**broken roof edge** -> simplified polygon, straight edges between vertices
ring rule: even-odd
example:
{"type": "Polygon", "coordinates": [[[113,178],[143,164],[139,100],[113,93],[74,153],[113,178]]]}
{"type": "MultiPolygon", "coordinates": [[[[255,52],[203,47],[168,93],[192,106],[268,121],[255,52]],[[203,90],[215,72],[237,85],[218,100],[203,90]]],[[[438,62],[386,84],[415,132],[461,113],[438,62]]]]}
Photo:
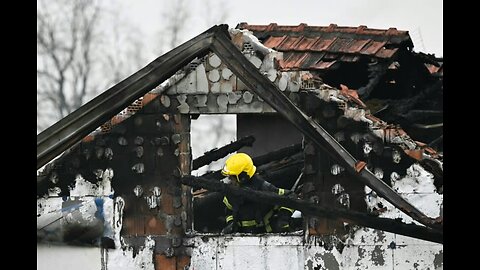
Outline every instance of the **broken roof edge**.
{"type": "MultiPolygon", "coordinates": [[[[119,124],[133,115],[138,111],[163,93],[169,94],[172,87],[186,78],[191,72],[196,71],[199,67],[197,66],[193,69],[185,69],[186,66],[196,62],[200,64],[205,61],[195,58],[182,69],[180,69],[168,79],[158,85],[153,89],[141,97],[136,100],[126,108],[121,111],[103,124],[99,126],[89,134],[82,139],[83,142],[88,142],[93,140],[96,135],[107,133],[114,126],[119,124]],[[134,106],[134,104],[140,102],[141,104],[140,108],[128,110],[129,107],[134,106]]],[[[232,40],[236,36],[240,34],[243,42],[249,42],[258,53],[271,56],[273,62],[273,58],[282,58],[284,53],[276,51],[265,46],[255,37],[251,31],[229,28],[228,31],[232,40]]],[[[241,45],[234,41],[234,43],[241,51],[241,45]]],[[[212,51],[209,53],[215,55],[212,51]]]]}
{"type": "MultiPolygon", "coordinates": [[[[347,118],[367,123],[372,133],[386,143],[391,143],[398,146],[409,156],[420,162],[424,157],[436,159],[440,163],[443,161],[438,160],[438,153],[432,148],[426,148],[424,143],[415,141],[402,129],[398,126],[389,124],[378,118],[373,116],[359,97],[355,90],[351,89],[344,85],[339,89],[330,86],[322,82],[319,88],[311,90],[317,97],[327,102],[335,102],[344,110],[344,114],[347,118]]],[[[228,31],[235,45],[241,50],[243,44],[247,42],[253,46],[254,50],[266,56],[270,55],[277,60],[281,61],[283,56],[281,53],[273,49],[265,47],[253,34],[250,30],[230,29],[228,31]],[[238,42],[240,37],[242,43],[238,42]]],[[[188,72],[183,72],[181,76],[176,73],[166,81],[164,86],[160,85],[140,98],[142,106],[144,106],[157,97],[164,91],[168,92],[169,88],[185,79],[187,74],[198,69],[198,66],[188,72]]],[[[105,124],[113,126],[117,124],[129,117],[132,113],[128,114],[120,114],[115,116],[105,124]]],[[[306,76],[310,78],[315,76],[307,71],[298,71],[302,74],[302,79],[306,76]]],[[[282,71],[279,68],[273,67],[277,73],[282,71]]],[[[89,135],[84,140],[88,141],[92,139],[89,135]]],[[[209,86],[208,93],[211,91],[209,86]]],[[[210,54],[216,54],[212,52],[210,54]]]]}
{"type": "MultiPolygon", "coordinates": [[[[274,83],[259,72],[252,63],[248,61],[245,57],[240,57],[241,52],[237,51],[233,42],[224,38],[218,38],[212,45],[212,49],[243,82],[253,91],[257,94],[314,143],[329,154],[331,158],[340,162],[356,178],[360,180],[370,187],[400,210],[419,222],[431,228],[443,228],[442,224],[424,214],[407,201],[401,197],[387,185],[376,177],[372,172],[368,170],[357,169],[357,165],[362,162],[357,160],[347,151],[320,125],[305,114],[282,93],[274,83]]],[[[226,33],[219,33],[220,36],[226,33]]]]}
{"type": "Polygon", "coordinates": [[[53,158],[86,136],[92,131],[112,117],[141,96],[171,76],[187,63],[196,57],[204,54],[209,50],[216,34],[223,32],[227,33],[228,29],[228,25],[215,25],[204,32],[161,56],[154,60],[143,68],[110,88],[76,110],[37,135],[37,169],[44,165],[53,158]]]}
{"type": "MultiPolygon", "coordinates": [[[[317,92],[317,97],[327,102],[333,101],[340,105],[343,105],[345,116],[354,120],[368,123],[371,131],[378,137],[387,142],[388,137],[386,133],[390,134],[394,133],[398,135],[394,143],[400,146],[407,155],[417,160],[422,160],[424,155],[436,159],[438,156],[432,148],[427,149],[422,145],[411,139],[401,128],[390,125],[375,117],[365,110],[366,106],[359,98],[355,91],[350,89],[346,86],[342,85],[342,90],[323,84],[317,92]],[[347,105],[348,103],[355,104],[356,106],[347,105]]],[[[158,97],[161,93],[185,78],[187,74],[184,70],[180,69],[167,80],[165,85],[160,84],[113,117],[98,128],[81,140],[85,142],[91,141],[95,135],[105,133],[115,125],[120,123],[128,118],[144,106],[154,99],[158,97]],[[139,109],[127,109],[136,103],[141,104],[139,109]],[[179,71],[184,71],[180,74],[179,75],[179,71]]],[[[266,47],[256,38],[250,30],[230,29],[228,31],[231,37],[241,34],[242,41],[251,43],[256,51],[266,55],[272,53],[274,58],[283,57],[276,51],[266,47]]],[[[235,44],[241,48],[242,44],[235,44]]]]}
{"type": "MultiPolygon", "coordinates": [[[[268,55],[280,62],[283,60],[283,53],[267,47],[260,42],[253,32],[247,29],[239,29],[229,28],[228,31],[232,40],[237,47],[241,50],[243,44],[247,42],[251,44],[256,52],[264,55],[268,55]]],[[[180,69],[163,84],[156,87],[151,91],[140,98],[143,106],[155,98],[161,93],[182,80],[192,71],[196,70],[199,67],[195,67],[195,69],[180,69]]],[[[348,89],[348,87],[344,87],[349,90],[344,89],[340,90],[341,95],[348,98],[346,99],[353,101],[361,108],[366,109],[365,105],[358,97],[358,95],[352,95],[353,90],[348,89]]],[[[108,130],[112,126],[119,123],[129,117],[131,114],[121,114],[114,116],[104,124],[102,126],[103,128],[108,130]]],[[[370,124],[372,120],[379,119],[370,114],[365,114],[362,121],[366,122],[370,124]]],[[[407,154],[411,156],[412,147],[402,147],[407,154]]],[[[91,134],[83,139],[89,141],[91,138],[91,134]]],[[[421,52],[422,56],[431,58],[431,55],[427,55],[421,52]]],[[[277,73],[284,70],[280,68],[275,68],[277,73]]],[[[383,129],[385,129],[387,125],[382,125],[383,129]]],[[[304,73],[308,73],[308,71],[303,70],[304,73]]],[[[406,133],[401,130],[400,133],[406,133]]],[[[247,23],[242,23],[238,25],[246,24],[247,23]]],[[[419,156],[417,152],[415,156],[419,156]]],[[[338,89],[330,87],[333,89],[338,90],[338,89]]],[[[348,110],[344,112],[347,114],[348,110]]],[[[193,59],[192,62],[197,60],[193,59]]],[[[376,121],[378,126],[378,121],[376,121]]],[[[95,131],[94,131],[96,133],[100,133],[95,131]]]]}
{"type": "Polygon", "coordinates": [[[356,62],[365,57],[373,58],[379,61],[390,61],[398,58],[404,50],[409,52],[413,50],[414,45],[408,31],[400,31],[392,27],[388,29],[376,29],[361,25],[357,27],[341,26],[334,24],[327,26],[312,26],[302,23],[297,26],[285,25],[277,25],[275,22],[268,25],[251,25],[244,22],[237,25],[237,29],[249,30],[268,47],[286,53],[283,70],[295,70],[298,68],[304,70],[327,70],[341,62],[356,62]],[[326,60],[327,56],[335,61],[326,60]],[[315,59],[315,61],[307,60],[305,59],[315,59]]]}
{"type": "Polygon", "coordinates": [[[341,90],[335,88],[324,84],[324,86],[319,89],[309,90],[315,93],[316,97],[328,103],[336,103],[344,112],[344,116],[357,122],[363,122],[367,123],[370,131],[378,138],[384,142],[399,146],[407,155],[416,160],[420,161],[426,157],[434,159],[443,164],[441,160],[439,160],[439,154],[432,147],[427,147],[425,143],[413,140],[403,129],[396,125],[390,124],[372,115],[365,105],[358,96],[351,93],[354,91],[343,85],[341,90]]]}
{"type": "Polygon", "coordinates": [[[287,35],[298,36],[296,35],[313,37],[327,35],[336,34],[335,36],[339,37],[343,36],[349,38],[355,37],[356,40],[366,39],[374,39],[378,41],[383,41],[389,44],[389,46],[402,44],[402,45],[412,49],[414,45],[408,31],[404,30],[398,30],[394,26],[387,29],[368,28],[366,25],[360,25],[356,27],[348,26],[339,26],[333,23],[327,26],[310,26],[305,23],[301,23],[298,25],[279,25],[276,23],[271,23],[268,25],[250,25],[245,22],[241,23],[237,24],[236,28],[241,29],[247,29],[254,32],[256,36],[262,39],[272,36],[287,35]]]}

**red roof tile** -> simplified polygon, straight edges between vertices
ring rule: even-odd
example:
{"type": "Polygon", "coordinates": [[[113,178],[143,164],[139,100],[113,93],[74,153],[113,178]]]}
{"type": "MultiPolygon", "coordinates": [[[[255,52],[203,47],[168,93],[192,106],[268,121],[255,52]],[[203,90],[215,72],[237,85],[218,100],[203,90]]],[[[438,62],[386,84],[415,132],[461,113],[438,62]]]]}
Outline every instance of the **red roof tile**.
{"type": "Polygon", "coordinates": [[[280,26],[274,23],[267,25],[249,25],[246,23],[240,23],[237,28],[250,30],[268,47],[285,53],[282,68],[287,69],[329,69],[336,61],[347,62],[354,62],[358,61],[364,56],[386,59],[395,58],[397,50],[401,47],[413,47],[413,44],[407,31],[400,31],[395,28],[383,29],[371,29],[362,25],[358,27],[350,27],[338,26],[334,24],[327,26],[309,26],[306,24],[301,24],[297,26],[280,26]]]}

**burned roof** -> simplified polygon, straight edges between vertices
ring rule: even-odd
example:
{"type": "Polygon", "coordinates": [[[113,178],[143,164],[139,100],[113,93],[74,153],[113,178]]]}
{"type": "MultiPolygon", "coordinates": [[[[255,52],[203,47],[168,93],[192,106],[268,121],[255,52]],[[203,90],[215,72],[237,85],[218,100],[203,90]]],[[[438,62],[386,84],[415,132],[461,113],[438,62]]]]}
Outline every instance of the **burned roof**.
{"type": "Polygon", "coordinates": [[[395,58],[399,50],[404,49],[411,50],[413,43],[409,35],[408,31],[402,31],[395,28],[390,28],[385,30],[369,28],[363,25],[356,27],[337,26],[335,23],[328,26],[309,26],[303,23],[296,26],[285,26],[274,23],[267,25],[250,25],[246,23],[240,23],[236,28],[250,30],[262,41],[265,46],[284,53],[284,57],[283,61],[279,61],[280,68],[284,70],[292,70],[296,69],[311,70],[315,70],[330,69],[337,61],[346,62],[357,62],[364,56],[373,57],[382,60],[395,58]]]}
{"type": "MultiPolygon", "coordinates": [[[[369,227],[443,244],[443,213],[427,214],[408,201],[404,193],[392,188],[409,165],[417,162],[432,172],[436,182],[426,179],[433,185],[440,181],[443,189],[443,155],[430,148],[431,144],[422,143],[411,138],[397,125],[387,124],[383,118],[370,112],[365,101],[350,84],[344,81],[356,73],[342,73],[340,86],[331,86],[317,78],[317,72],[301,70],[284,71],[273,63],[283,60],[283,54],[262,45],[249,31],[216,26],[158,58],[148,66],[110,89],[57,124],[47,132],[37,137],[37,167],[57,153],[69,148],[61,157],[47,165],[37,181],[37,197],[47,192],[58,198],[63,210],[74,203],[79,204],[78,200],[61,202],[65,196],[78,196],[77,186],[100,187],[86,195],[95,196],[102,195],[106,203],[116,205],[122,225],[108,223],[107,232],[115,230],[115,247],[139,249],[147,242],[153,248],[157,265],[163,267],[170,261],[184,260],[186,264],[190,262],[192,247],[183,244],[198,228],[194,210],[217,214],[212,206],[221,196],[204,196],[205,200],[192,200],[188,186],[205,189],[192,195],[208,192],[233,193],[259,201],[280,202],[285,205],[305,212],[307,228],[304,232],[307,236],[322,236],[334,231],[339,234],[347,233],[345,223],[369,227]],[[277,113],[297,128],[305,138],[302,142],[288,149],[290,172],[287,189],[300,190],[302,201],[269,194],[249,193],[229,188],[212,174],[199,177],[190,176],[192,169],[212,161],[220,151],[224,155],[252,142],[252,137],[207,153],[202,159],[193,160],[190,151],[190,117],[195,114],[212,113],[261,113],[277,113]],[[404,223],[396,216],[379,216],[387,202],[413,220],[425,226],[404,223]],[[72,130],[77,131],[71,139],[60,141],[72,130]],[[81,137],[99,126],[100,132],[81,137]],[[320,219],[332,219],[332,227],[320,219]],[[349,192],[337,193],[338,186],[349,192]],[[386,200],[377,204],[377,195],[386,200]],[[322,206],[315,205],[318,199],[322,199],[322,206]],[[252,47],[245,51],[246,42],[252,47]],[[366,199],[375,203],[365,205],[366,199]],[[121,236],[125,242],[116,241],[121,236]],[[332,186],[332,193],[327,191],[332,186]]],[[[52,232],[47,212],[37,224],[37,239],[47,239],[52,232]]],[[[72,224],[56,222],[73,230],[60,230],[61,240],[65,242],[74,237],[75,227],[86,223],[80,215],[79,223],[72,224]]],[[[277,161],[282,151],[281,165],[287,164],[284,148],[264,156],[253,156],[256,165],[261,166],[260,158],[277,161]]],[[[400,61],[398,71],[412,71],[411,66],[400,61]]],[[[212,222],[224,222],[213,215],[204,215],[204,219],[212,222]]],[[[440,208],[441,195],[432,191],[435,196],[435,208],[440,208]]],[[[271,172],[280,171],[275,164],[265,164],[271,172]]],[[[82,240],[91,242],[91,238],[75,235],[82,240]]],[[[424,103],[425,98],[416,98],[417,103],[424,103]]],[[[93,239],[103,235],[100,229],[93,239]]],[[[399,76],[399,82],[410,77],[399,76]]],[[[39,212],[49,208],[38,206],[39,212]]],[[[425,73],[411,73],[418,77],[425,73]]],[[[192,266],[199,265],[192,258],[192,266]]],[[[402,86],[399,91],[410,90],[402,86]]],[[[45,202],[40,197],[39,206],[45,202]]],[[[203,248],[196,246],[194,252],[203,248]]],[[[282,170],[282,179],[287,174],[282,170]]],[[[211,236],[202,236],[202,240],[211,236]]]]}
{"type": "Polygon", "coordinates": [[[416,57],[422,61],[429,72],[431,74],[438,77],[443,78],[443,57],[437,57],[433,54],[427,54],[422,52],[414,53],[415,57],[416,57]]]}

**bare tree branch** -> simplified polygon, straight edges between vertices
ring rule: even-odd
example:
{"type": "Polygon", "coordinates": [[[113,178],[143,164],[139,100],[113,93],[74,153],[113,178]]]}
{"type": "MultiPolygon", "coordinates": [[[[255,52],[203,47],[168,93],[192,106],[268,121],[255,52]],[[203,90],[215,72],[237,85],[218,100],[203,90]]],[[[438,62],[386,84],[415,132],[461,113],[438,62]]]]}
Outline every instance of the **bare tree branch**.
{"type": "MultiPolygon", "coordinates": [[[[120,22],[116,19],[107,18],[109,9],[114,8],[107,3],[89,0],[79,1],[60,0],[52,1],[39,0],[37,7],[37,93],[38,101],[37,110],[37,118],[47,118],[37,122],[51,124],[75,110],[101,90],[113,82],[115,83],[126,73],[121,69],[127,66],[137,68],[132,62],[142,60],[138,59],[133,60],[123,51],[112,51],[104,47],[112,45],[108,41],[111,37],[108,31],[103,31],[108,24],[120,22]],[[107,67],[102,63],[108,59],[118,59],[125,62],[113,73],[110,69],[102,70],[107,67]],[[56,112],[54,114],[41,111],[49,109],[56,112]]],[[[128,47],[137,46],[141,52],[142,43],[137,40],[124,38],[121,45],[128,47]]],[[[113,29],[118,29],[119,35],[126,36],[129,31],[122,31],[121,27],[114,25],[113,29]]]]}

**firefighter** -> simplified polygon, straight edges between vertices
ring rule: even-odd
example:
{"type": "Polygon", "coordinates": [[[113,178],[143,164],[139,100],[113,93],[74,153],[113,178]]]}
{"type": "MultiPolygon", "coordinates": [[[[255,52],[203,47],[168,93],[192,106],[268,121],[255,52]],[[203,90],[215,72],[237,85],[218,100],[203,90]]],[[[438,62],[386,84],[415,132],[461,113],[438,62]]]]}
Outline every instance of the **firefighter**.
{"type": "MultiPolygon", "coordinates": [[[[294,211],[293,209],[281,206],[273,206],[254,202],[239,196],[229,196],[224,196],[223,201],[225,205],[226,221],[226,225],[221,232],[226,234],[236,232],[253,233],[276,232],[286,232],[290,230],[290,218],[294,211]]],[[[247,187],[255,190],[264,191],[270,191],[280,195],[292,197],[297,197],[292,191],[277,187],[267,181],[255,171],[256,169],[250,156],[244,153],[236,153],[227,159],[221,173],[228,177],[231,184],[241,187],[247,187]]]]}

